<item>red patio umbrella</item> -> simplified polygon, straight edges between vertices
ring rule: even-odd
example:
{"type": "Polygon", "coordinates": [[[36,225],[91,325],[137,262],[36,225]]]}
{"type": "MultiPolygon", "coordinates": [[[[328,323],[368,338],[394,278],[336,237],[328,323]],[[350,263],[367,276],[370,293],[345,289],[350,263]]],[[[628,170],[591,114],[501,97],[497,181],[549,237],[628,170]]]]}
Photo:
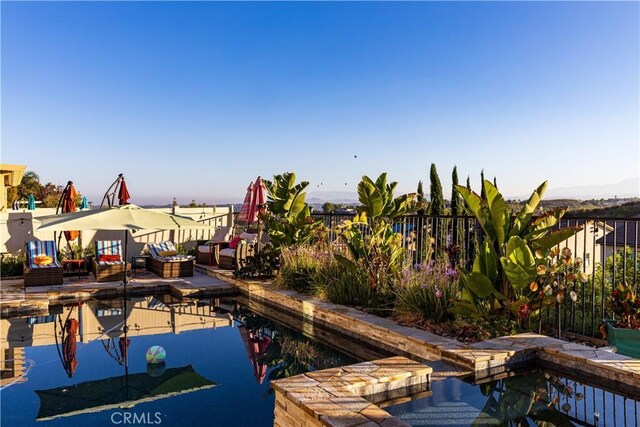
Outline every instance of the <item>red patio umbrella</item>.
{"type": "Polygon", "coordinates": [[[130,195],[127,188],[125,180],[123,176],[120,183],[120,187],[118,195],[119,204],[120,206],[125,205],[129,203],[130,195]]]}
{"type": "Polygon", "coordinates": [[[62,345],[63,349],[62,354],[64,367],[70,379],[74,374],[78,364],[76,357],[76,346],[78,327],[78,321],[74,319],[68,319],[65,323],[65,336],[62,345]]]}
{"type": "MultiPolygon", "coordinates": [[[[74,186],[72,181],[68,181],[68,183],[64,190],[63,189],[61,204],[61,213],[68,213],[76,211],[76,200],[78,196],[77,192],[74,186]]],[[[69,242],[76,239],[79,235],[79,231],[64,231],[65,239],[69,242]]]]}
{"type": "Polygon", "coordinates": [[[249,211],[248,216],[248,224],[258,221],[258,214],[263,212],[265,207],[267,190],[265,185],[260,176],[256,180],[253,189],[253,193],[249,211]]]}
{"type": "Polygon", "coordinates": [[[247,192],[244,201],[236,219],[236,222],[249,224],[249,216],[252,203],[253,199],[254,185],[252,181],[247,189],[247,192]]]}

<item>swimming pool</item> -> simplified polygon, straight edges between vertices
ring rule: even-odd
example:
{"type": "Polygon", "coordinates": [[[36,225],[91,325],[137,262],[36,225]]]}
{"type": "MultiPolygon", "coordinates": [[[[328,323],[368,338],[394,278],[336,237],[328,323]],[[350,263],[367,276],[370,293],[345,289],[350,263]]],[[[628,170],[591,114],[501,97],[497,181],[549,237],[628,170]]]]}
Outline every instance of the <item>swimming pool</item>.
{"type": "Polygon", "coordinates": [[[95,301],[51,307],[46,315],[35,317],[16,317],[2,320],[2,426],[65,426],[146,424],[192,426],[209,425],[232,426],[273,426],[274,396],[269,387],[270,380],[314,370],[354,363],[355,359],[244,309],[234,302],[227,304],[214,300],[178,301],[168,295],[115,301],[95,301]],[[146,353],[151,346],[162,346],[166,352],[165,364],[147,364],[146,353]],[[126,340],[122,330],[124,316],[129,327],[126,340]]]}
{"type": "Polygon", "coordinates": [[[535,426],[542,422],[555,426],[597,426],[634,427],[640,425],[640,402],[637,396],[626,395],[618,390],[615,384],[609,389],[600,384],[594,385],[552,370],[539,368],[505,374],[499,379],[483,380],[479,383],[452,377],[432,382],[430,396],[384,408],[391,414],[414,426],[516,425],[521,426],[535,426]]]}

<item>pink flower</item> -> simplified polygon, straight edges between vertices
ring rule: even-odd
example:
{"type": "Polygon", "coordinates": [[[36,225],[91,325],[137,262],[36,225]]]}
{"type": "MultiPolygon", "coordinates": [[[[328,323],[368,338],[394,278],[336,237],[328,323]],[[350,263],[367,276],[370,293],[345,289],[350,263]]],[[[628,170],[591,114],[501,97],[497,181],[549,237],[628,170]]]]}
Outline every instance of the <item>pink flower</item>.
{"type": "Polygon", "coordinates": [[[440,289],[436,287],[435,290],[436,288],[435,294],[436,298],[441,298],[443,294],[441,290],[440,289]]]}
{"type": "Polygon", "coordinates": [[[529,308],[527,304],[522,304],[518,310],[518,316],[522,319],[526,318],[529,312],[529,308]]]}

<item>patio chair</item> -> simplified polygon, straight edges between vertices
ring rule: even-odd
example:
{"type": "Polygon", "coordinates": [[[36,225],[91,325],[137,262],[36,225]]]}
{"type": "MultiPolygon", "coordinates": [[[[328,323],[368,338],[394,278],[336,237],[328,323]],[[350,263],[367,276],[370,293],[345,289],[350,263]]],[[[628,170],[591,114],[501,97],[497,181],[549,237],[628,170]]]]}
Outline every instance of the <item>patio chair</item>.
{"type": "Polygon", "coordinates": [[[190,255],[177,255],[177,249],[171,241],[157,243],[152,243],[148,245],[151,256],[150,263],[151,271],[159,276],[163,278],[171,278],[193,276],[193,266],[195,257],[190,255]]]}
{"type": "Polygon", "coordinates": [[[256,234],[244,232],[229,242],[229,248],[221,249],[219,255],[219,267],[226,269],[238,269],[243,267],[246,263],[246,259],[254,255],[256,246],[258,239],[258,235],[256,234]]]}
{"type": "Polygon", "coordinates": [[[197,241],[196,264],[219,265],[219,256],[220,250],[226,248],[233,232],[233,228],[229,226],[218,227],[209,241],[197,241]]]}
{"type": "MultiPolygon", "coordinates": [[[[124,275],[125,263],[122,254],[122,244],[120,240],[114,240],[112,241],[95,241],[95,256],[92,262],[93,272],[97,282],[118,281],[123,279],[124,275]]],[[[131,264],[127,264],[127,273],[131,272],[131,264]]]]}
{"type": "Polygon", "coordinates": [[[26,256],[27,255],[23,268],[24,282],[25,287],[35,286],[58,285],[63,285],[63,269],[57,259],[56,245],[54,241],[29,241],[27,244],[26,256]]]}

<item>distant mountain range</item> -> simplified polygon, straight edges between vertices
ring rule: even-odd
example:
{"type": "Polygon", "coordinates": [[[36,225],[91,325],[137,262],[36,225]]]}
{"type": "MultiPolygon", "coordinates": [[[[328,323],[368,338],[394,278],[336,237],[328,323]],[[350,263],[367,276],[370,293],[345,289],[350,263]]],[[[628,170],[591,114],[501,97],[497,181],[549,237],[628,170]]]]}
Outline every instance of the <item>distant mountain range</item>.
{"type": "Polygon", "coordinates": [[[312,205],[320,205],[326,202],[329,202],[343,204],[359,204],[358,197],[356,192],[344,191],[317,191],[315,192],[311,192],[307,194],[306,202],[312,205]]]}
{"type": "MultiPolygon", "coordinates": [[[[555,199],[579,199],[581,200],[617,198],[627,198],[640,197],[640,178],[632,178],[617,183],[592,186],[579,186],[550,188],[546,192],[543,198],[548,200],[555,199]]],[[[306,201],[312,205],[321,205],[326,202],[338,203],[347,205],[354,204],[359,204],[357,193],[349,191],[316,191],[308,193],[306,201]]],[[[511,199],[518,199],[525,200],[530,196],[530,193],[525,195],[511,196],[507,195],[506,198],[511,199]]],[[[428,193],[425,197],[429,198],[428,193]]]]}
{"type": "MultiPolygon", "coordinates": [[[[586,200],[592,199],[611,198],[615,197],[619,198],[640,197],[640,178],[632,178],[613,184],[606,184],[593,186],[579,186],[552,188],[548,189],[544,196],[545,199],[568,198],[586,200]]],[[[529,195],[519,197],[522,199],[528,198],[529,195]]]]}

